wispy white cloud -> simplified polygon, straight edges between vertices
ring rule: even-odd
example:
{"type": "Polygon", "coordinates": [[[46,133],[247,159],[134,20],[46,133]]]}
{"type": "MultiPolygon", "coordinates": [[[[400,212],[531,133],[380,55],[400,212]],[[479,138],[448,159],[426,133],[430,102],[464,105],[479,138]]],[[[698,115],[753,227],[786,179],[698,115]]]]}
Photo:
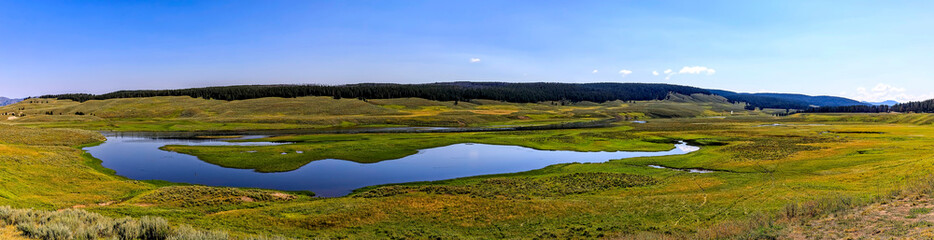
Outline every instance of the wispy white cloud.
{"type": "Polygon", "coordinates": [[[916,101],[926,100],[934,98],[934,94],[925,94],[917,95],[909,94],[907,89],[893,86],[889,84],[880,83],[871,88],[857,87],[855,95],[850,96],[860,101],[879,102],[890,100],[901,102],[916,101]]]}
{"type": "Polygon", "coordinates": [[[622,77],[626,77],[628,75],[632,73],[632,71],[630,70],[623,69],[618,72],[622,77]]]}
{"type": "Polygon", "coordinates": [[[677,74],[675,73],[674,73],[672,69],[667,69],[663,72],[666,76],[665,75],[665,80],[670,80],[671,76],[677,74]]]}
{"type": "Polygon", "coordinates": [[[477,58],[470,58],[470,63],[476,63],[481,61],[481,59],[477,58]]]}
{"type": "Polygon", "coordinates": [[[591,72],[594,74],[598,73],[599,71],[596,69],[595,69],[591,72]]]}
{"type": "MultiPolygon", "coordinates": [[[[667,69],[663,72],[666,80],[670,80],[672,76],[682,74],[701,74],[712,75],[716,73],[715,69],[703,66],[684,66],[680,70],[676,72],[671,69],[667,69]]],[[[655,77],[661,75],[656,71],[651,72],[655,77]]]]}
{"type": "Polygon", "coordinates": [[[682,74],[704,74],[711,75],[717,72],[714,69],[702,66],[685,66],[677,73],[682,74]]]}
{"type": "Polygon", "coordinates": [[[905,92],[906,90],[905,88],[901,88],[895,87],[891,85],[880,83],[879,83],[871,90],[874,92],[905,92]]]}

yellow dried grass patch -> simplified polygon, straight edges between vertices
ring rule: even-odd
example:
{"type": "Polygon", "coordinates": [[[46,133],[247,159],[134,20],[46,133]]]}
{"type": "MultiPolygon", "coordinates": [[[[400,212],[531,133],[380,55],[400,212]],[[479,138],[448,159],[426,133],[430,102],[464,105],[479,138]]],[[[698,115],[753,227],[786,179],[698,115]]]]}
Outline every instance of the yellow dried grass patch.
{"type": "Polygon", "coordinates": [[[0,144],[0,156],[5,156],[3,155],[12,156],[23,156],[36,157],[40,156],[39,152],[35,150],[27,149],[6,145],[0,144]]]}
{"type": "Polygon", "coordinates": [[[3,227],[0,227],[0,239],[9,240],[28,240],[28,238],[22,236],[20,231],[16,230],[14,226],[7,226],[3,227]]]}
{"type": "Polygon", "coordinates": [[[518,110],[498,109],[492,109],[490,110],[470,110],[470,112],[478,114],[495,115],[506,115],[518,112],[518,110]]]}

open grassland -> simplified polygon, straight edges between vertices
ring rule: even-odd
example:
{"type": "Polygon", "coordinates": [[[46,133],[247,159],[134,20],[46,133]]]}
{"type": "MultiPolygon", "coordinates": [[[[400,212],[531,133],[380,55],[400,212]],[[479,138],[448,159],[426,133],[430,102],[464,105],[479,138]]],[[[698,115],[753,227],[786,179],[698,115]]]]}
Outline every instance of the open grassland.
{"type": "Polygon", "coordinates": [[[45,130],[16,127],[0,124],[0,187],[0,205],[8,205],[18,207],[40,207],[46,209],[54,209],[65,208],[81,204],[100,203],[110,201],[132,192],[153,188],[147,184],[127,180],[96,171],[94,167],[95,161],[82,155],[82,151],[71,146],[95,143],[103,140],[103,137],[96,133],[82,130],[45,130]]]}
{"type": "MultiPolygon", "coordinates": [[[[67,146],[89,143],[100,137],[88,132],[64,129],[76,137],[63,140],[42,134],[50,129],[32,129],[0,125],[8,131],[22,131],[23,140],[0,140],[9,151],[1,151],[0,205],[51,210],[81,205],[85,210],[112,218],[153,216],[164,219],[175,228],[185,223],[197,229],[224,230],[234,234],[278,234],[296,238],[342,238],[365,239],[407,238],[421,239],[558,238],[770,238],[793,237],[798,228],[791,219],[811,219],[888,199],[894,191],[934,173],[934,154],[930,150],[934,142],[934,126],[851,121],[816,123],[798,118],[720,118],[661,119],[642,124],[626,124],[610,128],[477,133],[311,135],[285,136],[262,140],[297,142],[288,145],[248,147],[260,154],[279,154],[285,151],[317,152],[304,159],[269,158],[275,163],[283,162],[271,171],[291,168],[321,158],[339,158],[363,161],[386,160],[380,156],[413,154],[418,148],[463,142],[522,145],[536,148],[592,151],[668,149],[672,140],[687,140],[705,146],[699,151],[685,155],[638,158],[587,164],[561,164],[527,172],[362,188],[348,197],[320,199],[292,193],[261,190],[182,186],[174,186],[121,179],[92,168],[79,150],[67,146]],[[712,173],[700,174],[646,167],[650,164],[676,168],[698,168],[716,170],[712,173]],[[58,164],[42,164],[56,158],[58,164]]],[[[194,154],[217,164],[262,170],[263,164],[238,155],[247,148],[168,146],[170,150],[194,154]]],[[[928,213],[914,209],[914,215],[925,220],[928,213]]]]}
{"type": "Polygon", "coordinates": [[[94,100],[81,103],[68,100],[44,99],[29,99],[19,103],[0,108],[0,122],[12,124],[50,128],[76,128],[94,130],[139,131],[174,131],[290,129],[340,127],[424,126],[471,127],[514,125],[540,125],[614,118],[627,119],[640,119],[652,117],[684,117],[728,115],[734,111],[738,114],[764,114],[760,112],[745,112],[742,105],[727,103],[724,99],[703,95],[691,96],[673,95],[672,99],[663,101],[628,102],[616,101],[599,104],[587,102],[571,103],[565,102],[513,103],[485,100],[475,100],[467,102],[445,102],[414,98],[361,100],[357,99],[336,99],[329,97],[269,98],[232,101],[212,100],[187,97],[161,97],[94,100]]]}

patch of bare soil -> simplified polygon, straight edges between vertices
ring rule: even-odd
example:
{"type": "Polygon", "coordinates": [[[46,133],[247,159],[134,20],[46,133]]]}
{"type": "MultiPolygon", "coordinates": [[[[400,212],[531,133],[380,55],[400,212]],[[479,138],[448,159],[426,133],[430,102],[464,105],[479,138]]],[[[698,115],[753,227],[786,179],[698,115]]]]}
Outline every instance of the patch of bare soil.
{"type": "Polygon", "coordinates": [[[270,194],[274,197],[278,199],[285,200],[291,200],[296,198],[295,196],[283,193],[277,192],[270,194]]]}
{"type": "Polygon", "coordinates": [[[790,227],[787,235],[783,238],[790,239],[934,239],[934,204],[930,198],[921,199],[899,199],[850,210],[790,227]]]}
{"type": "MultiPolygon", "coordinates": [[[[95,205],[100,206],[108,206],[113,204],[117,202],[114,201],[110,201],[108,202],[98,203],[95,205]]],[[[73,209],[83,209],[88,207],[88,205],[80,204],[70,207],[73,209]]],[[[57,211],[61,211],[65,209],[60,209],[57,211]]]]}

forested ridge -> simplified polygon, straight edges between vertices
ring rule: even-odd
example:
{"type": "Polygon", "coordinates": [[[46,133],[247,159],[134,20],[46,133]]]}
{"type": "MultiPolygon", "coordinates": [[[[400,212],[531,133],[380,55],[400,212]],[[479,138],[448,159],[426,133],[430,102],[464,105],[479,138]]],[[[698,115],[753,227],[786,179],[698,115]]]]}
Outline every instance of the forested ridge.
{"type": "Polygon", "coordinates": [[[414,97],[442,101],[465,101],[475,99],[484,99],[523,103],[547,101],[581,101],[602,102],[618,100],[654,100],[663,99],[671,92],[688,95],[697,93],[710,94],[708,90],[692,87],[662,84],[620,83],[601,83],[579,84],[555,83],[496,83],[453,82],[449,83],[413,84],[378,84],[374,83],[339,85],[332,86],[324,85],[253,85],[195,88],[171,90],[143,90],[121,91],[98,95],[86,94],[45,95],[40,98],[70,99],[81,102],[92,100],[164,96],[189,96],[199,98],[223,100],[241,100],[268,97],[279,97],[288,98],[308,96],[332,96],[336,98],[351,98],[378,99],[414,97]]]}
{"type": "Polygon", "coordinates": [[[745,102],[752,106],[772,108],[797,109],[807,109],[813,106],[844,106],[867,105],[869,104],[846,98],[830,96],[812,96],[800,94],[768,93],[738,93],[729,91],[717,90],[709,90],[714,94],[722,96],[734,102],[745,102]]]}
{"type": "Polygon", "coordinates": [[[672,93],[688,95],[695,94],[714,94],[723,96],[733,103],[747,103],[749,108],[807,109],[812,105],[821,105],[825,102],[815,102],[811,99],[798,99],[779,96],[762,96],[754,94],[743,94],[718,90],[712,90],[680,85],[644,83],[542,83],[468,82],[446,82],[444,83],[410,84],[370,83],[339,85],[247,85],[164,90],[126,90],[98,95],[88,94],[66,94],[41,96],[41,98],[69,99],[81,102],[92,100],[165,96],[188,96],[198,98],[224,100],[230,101],[270,97],[291,98],[309,96],[329,96],[337,98],[379,99],[412,97],[441,101],[467,101],[475,99],[483,99],[522,103],[552,101],[569,101],[573,102],[588,101],[598,103],[617,100],[628,101],[662,100],[672,93]]]}

